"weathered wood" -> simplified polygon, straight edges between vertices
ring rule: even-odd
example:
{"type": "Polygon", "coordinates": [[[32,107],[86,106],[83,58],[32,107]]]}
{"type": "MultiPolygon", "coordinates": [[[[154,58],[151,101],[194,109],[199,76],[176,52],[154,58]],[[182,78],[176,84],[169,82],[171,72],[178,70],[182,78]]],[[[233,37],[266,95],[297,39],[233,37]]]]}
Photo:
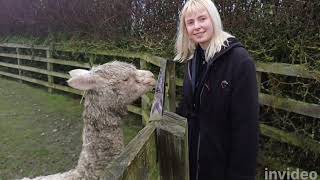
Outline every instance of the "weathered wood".
{"type": "Polygon", "coordinates": [[[180,121],[174,118],[176,116],[166,116],[167,113],[163,114],[164,100],[165,90],[166,68],[167,63],[165,61],[161,66],[160,72],[158,78],[158,83],[156,87],[154,99],[150,114],[150,122],[155,123],[157,128],[157,153],[160,160],[160,179],[165,180],[175,180],[188,179],[187,163],[186,158],[186,151],[185,130],[186,125],[185,124],[186,121],[180,121]]]}
{"type": "MultiPolygon", "coordinates": [[[[47,62],[47,68],[48,72],[52,72],[53,70],[53,64],[49,62],[47,62]]],[[[51,85],[52,85],[54,81],[53,77],[54,76],[48,75],[48,84],[51,85]]],[[[49,49],[47,50],[46,51],[46,58],[51,58],[52,54],[51,56],[51,50],[49,49]]],[[[52,93],[52,88],[49,87],[48,90],[49,93],[52,93]]]]}
{"type": "Polygon", "coordinates": [[[160,179],[163,180],[178,180],[185,179],[186,171],[185,173],[184,144],[184,139],[176,136],[167,131],[160,129],[157,136],[158,144],[159,159],[161,159],[160,164],[160,179]]]}
{"type": "Polygon", "coordinates": [[[157,128],[157,146],[158,154],[160,161],[160,175],[161,173],[160,180],[175,180],[188,179],[188,161],[187,159],[188,155],[187,147],[185,139],[186,131],[186,122],[185,118],[179,117],[177,115],[173,115],[167,112],[165,112],[161,120],[155,121],[157,128]]]}
{"type": "MultiPolygon", "coordinates": [[[[65,65],[77,67],[82,68],[89,68],[91,67],[89,63],[82,63],[74,61],[60,60],[62,59],[46,58],[37,56],[23,55],[20,54],[19,57],[19,59],[29,60],[41,62],[47,62],[55,64],[65,65]]],[[[4,53],[0,53],[0,57],[6,57],[13,58],[17,58],[17,55],[15,54],[4,53]]]]}
{"type": "Polygon", "coordinates": [[[0,43],[0,47],[16,48],[29,49],[34,49],[43,50],[47,50],[50,48],[48,47],[43,46],[31,45],[20,44],[12,43],[0,43]]]}
{"type": "MultiPolygon", "coordinates": [[[[268,63],[256,62],[257,71],[291,76],[304,77],[302,78],[320,79],[320,72],[316,71],[309,71],[305,65],[297,65],[282,63],[268,63]]],[[[138,52],[138,53],[128,51],[124,50],[109,50],[97,51],[91,50],[85,53],[90,53],[100,55],[118,56],[122,57],[133,58],[139,58],[151,63],[160,67],[162,61],[166,61],[164,58],[156,56],[150,55],[152,54],[138,52]]],[[[49,47],[29,45],[25,45],[10,43],[0,43],[0,47],[19,48],[34,49],[45,50],[49,50],[49,47]]],[[[70,52],[74,52],[73,49],[61,47],[55,48],[60,51],[70,52]]],[[[180,81],[178,81],[177,85],[181,85],[180,81]]]]}
{"type": "Polygon", "coordinates": [[[167,74],[166,76],[167,88],[165,104],[166,102],[166,108],[168,111],[175,112],[176,110],[176,86],[175,82],[176,82],[175,78],[176,76],[175,67],[175,63],[172,61],[167,61],[167,74]]]}
{"type": "Polygon", "coordinates": [[[258,72],[263,72],[291,76],[306,78],[320,80],[320,72],[316,71],[309,71],[307,67],[304,65],[297,65],[282,63],[268,63],[256,62],[256,68],[258,72]]]}
{"type": "MultiPolygon", "coordinates": [[[[162,61],[167,61],[163,58],[158,56],[154,56],[150,54],[146,53],[136,52],[132,52],[125,50],[106,50],[100,51],[90,50],[85,53],[89,54],[102,55],[112,56],[116,56],[130,58],[138,58],[160,67],[162,61]]],[[[0,47],[17,48],[33,49],[44,50],[48,50],[51,48],[42,46],[26,45],[10,43],[0,43],[0,47]]],[[[74,52],[74,50],[69,48],[61,47],[55,47],[55,50],[67,52],[74,52]]]]}
{"type": "Polygon", "coordinates": [[[158,166],[156,160],[156,135],[155,126],[151,123],[150,123],[140,131],[130,143],[126,146],[124,150],[119,157],[112,161],[110,165],[104,170],[104,176],[100,179],[111,180],[158,180],[158,166]]]}
{"type": "Polygon", "coordinates": [[[299,136],[293,133],[289,133],[270,126],[264,124],[260,124],[260,128],[261,132],[263,135],[271,138],[281,142],[290,144],[318,154],[320,154],[320,142],[314,140],[310,138],[306,137],[299,136]]]}
{"type": "Polygon", "coordinates": [[[153,93],[149,92],[150,93],[147,93],[141,97],[141,99],[143,103],[141,105],[142,112],[141,116],[142,114],[142,121],[143,125],[146,125],[149,121],[150,110],[151,108],[152,103],[151,99],[153,98],[153,93]]]}
{"type": "MultiPolygon", "coordinates": [[[[21,62],[19,55],[20,57],[20,49],[18,48],[16,48],[17,61],[18,67],[18,72],[19,76],[22,76],[22,72],[20,68],[21,62]]],[[[22,83],[22,80],[19,80],[20,83],[22,83]]]]}
{"type": "Polygon", "coordinates": [[[129,111],[136,114],[141,115],[142,115],[142,109],[139,107],[131,105],[128,105],[127,107],[128,111],[129,111]]]}
{"type": "MultiPolygon", "coordinates": [[[[102,50],[100,51],[90,50],[85,53],[92,54],[100,55],[115,56],[129,58],[134,58],[141,59],[147,62],[155,65],[159,67],[161,67],[161,63],[164,61],[167,61],[163,58],[158,56],[154,56],[150,54],[146,53],[138,52],[132,52],[125,50],[102,50]]],[[[57,50],[61,51],[70,52],[74,52],[74,50],[72,49],[67,48],[63,47],[56,47],[57,50]]]]}
{"type": "Polygon", "coordinates": [[[149,92],[145,94],[141,97],[146,103],[149,107],[150,108],[151,108],[153,96],[154,96],[152,92],[149,92]]]}
{"type": "Polygon", "coordinates": [[[260,93],[259,96],[259,100],[261,104],[288,111],[300,114],[307,116],[316,118],[320,118],[320,105],[316,104],[307,103],[288,98],[283,98],[266,94],[260,93]]]}
{"type": "Polygon", "coordinates": [[[176,78],[176,85],[179,86],[183,86],[183,79],[179,78],[176,78]]]}
{"type": "Polygon", "coordinates": [[[18,79],[29,82],[33,83],[47,87],[49,87],[60,90],[67,92],[76,94],[81,95],[82,95],[82,92],[78,90],[76,90],[72,88],[60,85],[56,85],[56,84],[49,85],[48,82],[40,80],[27,77],[23,76],[15,75],[17,74],[8,73],[0,71],[0,74],[5,76],[13,78],[18,79]]]}
{"type": "Polygon", "coordinates": [[[70,75],[62,73],[51,71],[46,70],[32,67],[19,65],[13,64],[8,63],[0,62],[0,66],[8,67],[18,69],[27,71],[34,72],[47,75],[63,78],[67,79],[70,78],[70,75]]]}
{"type": "Polygon", "coordinates": [[[175,136],[182,138],[184,137],[185,133],[185,125],[182,126],[175,120],[168,119],[166,116],[163,116],[162,119],[158,120],[155,120],[155,121],[157,128],[164,130],[175,136]]]}
{"type": "Polygon", "coordinates": [[[171,122],[173,122],[178,125],[185,128],[187,127],[187,120],[186,118],[179,115],[173,112],[165,111],[163,113],[163,117],[167,120],[171,122]]]}

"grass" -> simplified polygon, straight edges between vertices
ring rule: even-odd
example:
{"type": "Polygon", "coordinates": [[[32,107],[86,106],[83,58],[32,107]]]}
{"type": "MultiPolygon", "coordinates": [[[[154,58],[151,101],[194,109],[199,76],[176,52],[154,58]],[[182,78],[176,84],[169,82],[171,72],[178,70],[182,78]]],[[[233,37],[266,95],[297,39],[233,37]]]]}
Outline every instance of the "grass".
{"type": "MultiPolygon", "coordinates": [[[[81,116],[83,109],[79,98],[74,98],[70,96],[59,94],[48,94],[44,88],[38,88],[12,80],[6,79],[0,76],[0,180],[15,179],[25,177],[31,177],[56,173],[68,170],[75,166],[81,149],[82,120],[81,116]]],[[[139,117],[130,113],[124,120],[124,129],[125,143],[128,143],[137,133],[141,129],[139,117]]]]}

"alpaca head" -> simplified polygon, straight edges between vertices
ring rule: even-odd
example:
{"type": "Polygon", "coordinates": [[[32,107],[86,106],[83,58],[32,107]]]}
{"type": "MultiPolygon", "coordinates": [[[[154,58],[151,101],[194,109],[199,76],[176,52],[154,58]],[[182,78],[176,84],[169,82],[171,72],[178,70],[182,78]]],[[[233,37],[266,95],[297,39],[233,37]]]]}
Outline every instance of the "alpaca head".
{"type": "Polygon", "coordinates": [[[121,104],[127,104],[132,102],[138,98],[145,93],[151,90],[154,86],[156,82],[153,75],[150,71],[142,70],[138,70],[134,65],[122,62],[116,61],[111,62],[103,64],[96,67],[89,71],[81,69],[76,69],[69,72],[71,78],[67,81],[70,86],[76,89],[89,91],[93,91],[99,94],[99,98],[102,100],[105,98],[114,100],[121,104]]]}

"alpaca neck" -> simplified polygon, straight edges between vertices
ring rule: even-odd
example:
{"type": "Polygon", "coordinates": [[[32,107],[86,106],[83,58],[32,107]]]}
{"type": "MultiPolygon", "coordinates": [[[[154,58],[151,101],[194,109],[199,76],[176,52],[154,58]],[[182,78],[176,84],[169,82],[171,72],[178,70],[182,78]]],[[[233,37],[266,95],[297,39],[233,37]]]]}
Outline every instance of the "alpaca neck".
{"type": "Polygon", "coordinates": [[[113,107],[106,105],[105,106],[106,102],[102,102],[102,98],[97,98],[98,96],[87,95],[85,102],[85,109],[83,115],[84,122],[83,135],[83,142],[82,149],[78,163],[77,171],[84,176],[93,179],[98,178],[101,171],[103,169],[121,152],[124,146],[123,141],[123,135],[121,125],[121,118],[123,110],[120,106],[116,109],[117,107],[113,106],[113,107]]]}

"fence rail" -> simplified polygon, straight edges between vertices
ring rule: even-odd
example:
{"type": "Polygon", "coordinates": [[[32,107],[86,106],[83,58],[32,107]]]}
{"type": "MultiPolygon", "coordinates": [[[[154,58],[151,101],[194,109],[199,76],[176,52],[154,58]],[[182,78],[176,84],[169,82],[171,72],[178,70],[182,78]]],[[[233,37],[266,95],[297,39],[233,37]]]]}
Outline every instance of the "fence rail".
{"type": "Polygon", "coordinates": [[[29,49],[33,49],[44,50],[48,50],[51,48],[43,46],[31,45],[22,44],[8,43],[0,43],[1,48],[2,47],[14,48],[29,49]]]}
{"type": "Polygon", "coordinates": [[[48,63],[64,65],[76,67],[83,68],[89,68],[91,67],[89,63],[81,63],[73,61],[69,61],[58,59],[50,58],[35,56],[17,54],[1,53],[0,52],[0,57],[4,57],[17,59],[24,60],[35,61],[48,63]]]}
{"type": "MultiPolygon", "coordinates": [[[[69,79],[70,75],[66,73],[52,71],[55,64],[75,67],[76,68],[84,68],[88,69],[91,68],[90,63],[83,63],[74,61],[70,61],[61,59],[56,59],[51,57],[52,49],[47,47],[26,45],[7,43],[0,43],[0,47],[15,49],[16,54],[0,52],[0,61],[1,61],[1,57],[4,58],[9,58],[13,62],[0,62],[0,68],[1,67],[4,67],[18,70],[18,75],[8,72],[0,71],[0,75],[1,75],[21,80],[33,83],[47,87],[49,92],[50,92],[54,89],[76,94],[82,95],[82,92],[67,86],[57,85],[59,84],[54,84],[54,78],[57,77],[65,79],[69,79]],[[45,69],[23,65],[21,65],[21,60],[41,62],[47,64],[47,68],[45,69]],[[23,71],[32,72],[47,75],[47,81],[45,81],[29,77],[23,76],[23,71]],[[22,54],[20,49],[28,49],[32,51],[38,50],[46,52],[46,57],[41,57],[39,56],[22,54]]],[[[143,62],[147,62],[160,67],[161,63],[167,61],[163,58],[159,57],[141,53],[135,53],[123,51],[104,51],[98,55],[119,56],[129,58],[139,58],[143,62]]],[[[129,111],[137,114],[142,115],[144,125],[147,121],[149,115],[145,112],[149,112],[151,104],[150,96],[144,95],[142,99],[143,108],[131,105],[127,107],[129,111]]],[[[92,50],[91,54],[97,55],[98,52],[93,52],[92,50]]],[[[65,49],[64,52],[71,52],[71,50],[65,49]]]]}
{"type": "Polygon", "coordinates": [[[270,73],[275,74],[290,76],[305,78],[311,79],[320,80],[320,72],[316,71],[309,71],[307,67],[304,65],[297,65],[281,63],[267,63],[257,62],[256,64],[256,68],[258,72],[270,73]]]}

